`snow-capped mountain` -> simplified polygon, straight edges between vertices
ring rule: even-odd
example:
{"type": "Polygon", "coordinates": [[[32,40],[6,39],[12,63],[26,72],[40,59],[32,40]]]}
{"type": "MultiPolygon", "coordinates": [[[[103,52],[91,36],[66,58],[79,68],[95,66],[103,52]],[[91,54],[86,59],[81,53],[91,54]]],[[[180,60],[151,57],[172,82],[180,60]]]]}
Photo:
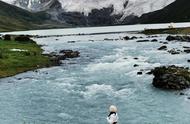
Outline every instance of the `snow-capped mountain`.
{"type": "Polygon", "coordinates": [[[67,20],[68,16],[72,16],[68,18],[75,19],[74,18],[73,16],[77,16],[78,19],[79,15],[81,20],[81,17],[83,21],[87,21],[83,23],[87,23],[91,21],[88,17],[90,15],[92,19],[93,14],[99,18],[103,17],[103,21],[107,21],[104,19],[111,19],[106,17],[108,16],[112,16],[111,20],[113,20],[113,23],[120,22],[121,22],[127,19],[132,16],[133,17],[140,17],[142,14],[152,12],[158,10],[159,10],[174,2],[176,0],[2,0],[4,1],[15,5],[19,7],[24,8],[31,11],[41,11],[48,10],[49,13],[53,14],[55,19],[56,14],[56,18],[63,21],[64,20],[69,21],[68,19],[67,20]],[[54,12],[50,11],[50,8],[54,10],[54,12]],[[102,10],[103,14],[101,12],[102,10]],[[56,7],[56,12],[55,10],[56,7]]]}

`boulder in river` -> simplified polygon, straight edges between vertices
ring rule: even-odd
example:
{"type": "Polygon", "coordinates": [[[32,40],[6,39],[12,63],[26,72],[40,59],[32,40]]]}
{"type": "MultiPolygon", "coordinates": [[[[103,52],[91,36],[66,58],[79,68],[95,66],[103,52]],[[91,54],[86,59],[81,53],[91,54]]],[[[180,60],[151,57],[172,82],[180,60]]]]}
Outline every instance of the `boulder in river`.
{"type": "Polygon", "coordinates": [[[149,40],[137,40],[139,41],[135,41],[138,42],[149,42],[149,40]]]}
{"type": "Polygon", "coordinates": [[[137,75],[142,75],[144,73],[140,71],[141,72],[137,72],[137,75]]]}
{"type": "Polygon", "coordinates": [[[129,37],[130,36],[126,36],[125,35],[124,40],[132,40],[137,39],[139,38],[135,36],[129,37]]]}
{"type": "Polygon", "coordinates": [[[139,65],[138,64],[134,64],[133,67],[138,67],[139,65]]]}
{"type": "Polygon", "coordinates": [[[190,42],[190,36],[175,36],[169,35],[166,39],[166,40],[171,41],[177,41],[190,42]]]}
{"type": "Polygon", "coordinates": [[[129,36],[125,36],[124,39],[125,40],[130,40],[130,37],[129,36]]]}
{"type": "Polygon", "coordinates": [[[190,49],[185,49],[184,52],[186,53],[190,53],[190,49]]]}
{"type": "Polygon", "coordinates": [[[75,58],[80,56],[80,52],[71,50],[61,50],[60,53],[65,54],[63,55],[67,58],[75,58]]]}
{"type": "Polygon", "coordinates": [[[159,40],[155,39],[152,39],[151,42],[157,42],[159,40]]]}
{"type": "Polygon", "coordinates": [[[167,46],[160,46],[162,47],[158,48],[158,50],[167,50],[167,46]]]}
{"type": "Polygon", "coordinates": [[[161,67],[157,67],[153,70],[152,71],[154,76],[155,76],[153,80],[153,86],[157,87],[155,88],[167,89],[178,90],[182,90],[190,87],[190,73],[188,69],[183,67],[179,67],[172,65],[174,66],[164,67],[166,66],[161,67]]]}
{"type": "Polygon", "coordinates": [[[181,50],[177,50],[173,48],[174,49],[168,50],[168,54],[169,53],[173,55],[180,54],[180,52],[183,52],[181,50]]]}

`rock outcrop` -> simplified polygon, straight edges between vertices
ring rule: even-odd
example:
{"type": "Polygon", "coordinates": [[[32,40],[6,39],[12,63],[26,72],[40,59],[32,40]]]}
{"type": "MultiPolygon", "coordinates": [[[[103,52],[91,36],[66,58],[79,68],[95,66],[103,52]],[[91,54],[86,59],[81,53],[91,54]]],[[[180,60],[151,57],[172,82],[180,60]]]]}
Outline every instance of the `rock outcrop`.
{"type": "Polygon", "coordinates": [[[167,67],[163,66],[164,67],[157,67],[153,70],[152,71],[153,75],[155,76],[153,80],[153,86],[157,87],[155,88],[167,89],[178,90],[182,90],[190,87],[190,74],[189,69],[183,67],[171,66],[167,67]]]}

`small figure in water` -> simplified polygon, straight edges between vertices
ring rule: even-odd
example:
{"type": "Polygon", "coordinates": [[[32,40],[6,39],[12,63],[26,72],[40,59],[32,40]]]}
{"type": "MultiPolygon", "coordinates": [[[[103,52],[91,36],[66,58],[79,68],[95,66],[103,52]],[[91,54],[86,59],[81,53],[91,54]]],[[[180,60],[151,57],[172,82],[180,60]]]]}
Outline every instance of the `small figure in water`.
{"type": "Polygon", "coordinates": [[[117,113],[117,107],[113,105],[111,105],[109,109],[110,112],[107,118],[108,123],[111,124],[117,124],[118,122],[118,118],[119,120],[117,113]]]}

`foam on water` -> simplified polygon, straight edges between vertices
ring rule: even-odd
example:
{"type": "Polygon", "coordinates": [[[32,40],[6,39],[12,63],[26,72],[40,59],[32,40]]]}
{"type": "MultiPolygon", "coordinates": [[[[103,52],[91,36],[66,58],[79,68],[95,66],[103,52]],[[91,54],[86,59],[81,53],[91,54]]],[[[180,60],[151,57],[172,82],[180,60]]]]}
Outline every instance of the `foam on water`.
{"type": "Polygon", "coordinates": [[[86,90],[80,93],[83,94],[84,97],[88,99],[95,98],[96,98],[100,95],[101,97],[101,95],[105,95],[111,97],[125,98],[129,99],[129,96],[133,94],[135,91],[135,90],[124,88],[126,89],[122,89],[118,90],[111,86],[112,85],[100,84],[93,84],[85,87],[86,90]]]}
{"type": "Polygon", "coordinates": [[[58,116],[59,117],[63,119],[64,120],[68,120],[69,118],[69,120],[73,118],[72,116],[66,113],[59,113],[58,116]]]}

